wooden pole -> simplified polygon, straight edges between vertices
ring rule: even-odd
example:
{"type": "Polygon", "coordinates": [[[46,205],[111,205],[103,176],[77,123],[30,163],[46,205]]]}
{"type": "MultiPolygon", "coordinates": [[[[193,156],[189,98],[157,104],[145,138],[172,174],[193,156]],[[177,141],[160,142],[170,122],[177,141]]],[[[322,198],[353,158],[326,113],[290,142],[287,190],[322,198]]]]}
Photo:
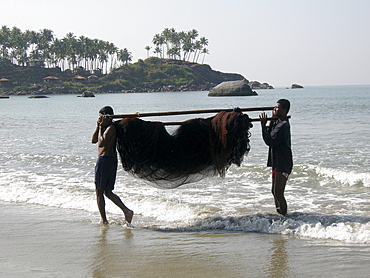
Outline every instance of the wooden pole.
{"type": "MultiPolygon", "coordinates": [[[[142,113],[137,112],[133,114],[128,114],[110,115],[111,118],[130,118],[141,117],[162,116],[180,115],[193,114],[213,113],[217,113],[223,111],[231,112],[234,109],[203,109],[205,110],[200,110],[180,111],[160,112],[142,113]]],[[[275,107],[256,107],[252,108],[238,108],[242,111],[258,111],[271,110],[275,107]]]]}
{"type": "MultiPolygon", "coordinates": [[[[160,122],[164,125],[182,125],[187,121],[182,121],[184,122],[160,122]]],[[[260,118],[251,118],[250,121],[253,122],[259,122],[260,120],[260,118]]],[[[275,121],[278,119],[276,118],[267,118],[267,120],[271,121],[275,121]]],[[[289,118],[291,118],[291,116],[286,116],[289,118]]]]}

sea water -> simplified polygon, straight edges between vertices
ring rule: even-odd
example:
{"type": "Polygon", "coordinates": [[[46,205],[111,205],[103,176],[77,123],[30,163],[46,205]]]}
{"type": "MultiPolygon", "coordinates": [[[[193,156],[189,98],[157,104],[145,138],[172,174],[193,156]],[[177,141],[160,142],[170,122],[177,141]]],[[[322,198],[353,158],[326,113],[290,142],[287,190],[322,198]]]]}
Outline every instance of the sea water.
{"type": "MultiPolygon", "coordinates": [[[[135,211],[134,227],[170,231],[237,233],[281,234],[316,239],[328,239],[351,244],[370,244],[370,120],[370,86],[323,86],[292,90],[288,89],[260,90],[257,97],[208,97],[206,92],[137,93],[133,94],[97,94],[95,98],[80,98],[75,95],[54,95],[41,99],[29,99],[25,96],[12,96],[8,99],[0,100],[0,201],[8,203],[36,204],[63,210],[79,210],[90,221],[99,222],[94,190],[94,167],[97,157],[96,145],[91,144],[91,137],[96,125],[99,109],[106,105],[112,106],[117,114],[221,108],[274,106],[278,99],[287,97],[291,102],[291,125],[294,166],[286,188],[286,197],[288,205],[288,217],[276,215],[271,192],[271,171],[266,165],[268,147],[262,141],[260,124],[256,121],[251,131],[251,150],[240,167],[232,165],[224,178],[212,177],[174,189],[161,189],[129,175],[119,166],[115,191],[129,208],[135,211]]],[[[107,200],[107,214],[111,223],[123,224],[122,212],[107,200]]],[[[191,118],[214,116],[208,114],[144,118],[145,120],[180,121],[191,118]]],[[[258,118],[259,112],[248,112],[250,118],[258,118]]],[[[171,126],[167,128],[171,133],[176,127],[171,126]]]]}

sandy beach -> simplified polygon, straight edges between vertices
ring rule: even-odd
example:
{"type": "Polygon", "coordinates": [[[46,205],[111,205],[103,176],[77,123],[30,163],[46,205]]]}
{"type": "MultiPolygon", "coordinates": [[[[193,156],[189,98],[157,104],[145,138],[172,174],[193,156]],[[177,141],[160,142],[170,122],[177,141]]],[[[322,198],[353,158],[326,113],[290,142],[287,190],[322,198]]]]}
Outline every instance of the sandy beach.
{"type": "MultiPolygon", "coordinates": [[[[249,233],[224,233],[218,232],[196,233],[160,231],[134,226],[130,228],[115,224],[107,226],[98,224],[96,215],[91,215],[90,221],[86,213],[76,210],[63,210],[33,205],[0,203],[0,208],[4,216],[1,220],[0,240],[1,254],[0,277],[7,277],[213,277],[367,277],[370,269],[369,245],[348,245],[334,241],[324,241],[312,240],[290,236],[249,233]]],[[[140,217],[134,219],[140,223],[140,217]]]]}

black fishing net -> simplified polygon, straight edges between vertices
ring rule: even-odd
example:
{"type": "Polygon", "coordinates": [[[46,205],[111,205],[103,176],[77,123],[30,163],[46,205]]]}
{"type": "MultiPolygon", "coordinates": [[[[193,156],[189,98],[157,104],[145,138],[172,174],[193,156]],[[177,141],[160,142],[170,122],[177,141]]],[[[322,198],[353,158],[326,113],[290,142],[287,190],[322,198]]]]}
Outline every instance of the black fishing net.
{"type": "Polygon", "coordinates": [[[232,163],[240,166],[244,155],[250,151],[249,141],[251,124],[248,115],[237,112],[220,112],[215,117],[193,119],[183,122],[173,134],[169,134],[163,123],[146,121],[136,118],[125,118],[115,123],[117,127],[117,148],[124,170],[137,177],[154,183],[161,188],[174,188],[184,184],[197,181],[208,176],[218,175],[224,177],[227,170],[232,163]]]}

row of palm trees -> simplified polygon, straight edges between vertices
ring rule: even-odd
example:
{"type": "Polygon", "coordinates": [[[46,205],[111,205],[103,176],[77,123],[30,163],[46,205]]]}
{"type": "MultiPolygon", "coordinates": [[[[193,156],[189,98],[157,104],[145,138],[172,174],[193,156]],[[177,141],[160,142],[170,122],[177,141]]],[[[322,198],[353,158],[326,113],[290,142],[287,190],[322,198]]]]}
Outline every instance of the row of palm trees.
{"type": "Polygon", "coordinates": [[[0,31],[0,58],[10,59],[15,64],[23,66],[32,61],[43,61],[47,67],[60,67],[63,71],[66,69],[73,69],[77,67],[82,67],[88,70],[92,71],[99,68],[106,73],[123,64],[127,64],[132,61],[132,54],[126,48],[120,49],[110,42],[97,39],[93,39],[83,36],[77,37],[72,33],[68,33],[61,39],[56,38],[51,29],[42,29],[38,32],[27,30],[23,33],[18,27],[9,28],[3,25],[0,31]]]}
{"type": "MultiPolygon", "coordinates": [[[[154,45],[154,52],[158,57],[193,62],[198,62],[200,55],[203,54],[202,64],[204,60],[206,54],[209,54],[209,50],[205,47],[208,46],[208,41],[205,37],[201,37],[197,39],[199,35],[198,31],[195,29],[188,31],[182,31],[178,32],[173,28],[166,28],[159,34],[154,35],[152,42],[154,45]]],[[[149,52],[152,47],[146,45],[147,54],[149,57],[149,52]]]]}

